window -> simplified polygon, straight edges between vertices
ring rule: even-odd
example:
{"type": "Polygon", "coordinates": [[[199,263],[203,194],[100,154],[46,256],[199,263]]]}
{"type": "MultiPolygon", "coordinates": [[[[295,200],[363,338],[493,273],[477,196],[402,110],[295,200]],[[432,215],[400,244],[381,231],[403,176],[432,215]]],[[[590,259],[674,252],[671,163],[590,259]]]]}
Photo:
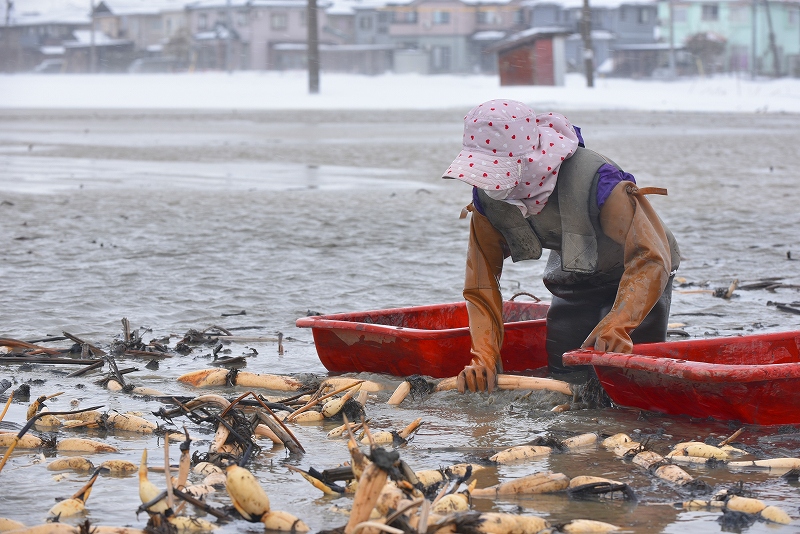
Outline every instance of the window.
{"type": "Polygon", "coordinates": [[[248,22],[248,13],[245,11],[238,11],[236,17],[237,21],[237,25],[240,27],[246,26],[248,22]]]}
{"type": "Polygon", "coordinates": [[[207,14],[203,13],[198,16],[198,28],[199,30],[203,30],[207,29],[208,25],[208,21],[207,14]]]}
{"type": "Polygon", "coordinates": [[[686,6],[673,6],[673,21],[677,23],[678,22],[687,22],[688,18],[688,10],[686,6]]]}
{"type": "Polygon", "coordinates": [[[516,25],[524,24],[524,11],[521,9],[519,9],[514,12],[513,19],[513,23],[516,25]]]}
{"type": "Polygon", "coordinates": [[[438,25],[450,24],[450,11],[433,11],[433,24],[438,25]]]}
{"type": "Polygon", "coordinates": [[[704,4],[702,7],[701,19],[705,21],[717,21],[719,18],[719,9],[717,4],[704,4]]]}
{"type": "Polygon", "coordinates": [[[288,18],[286,13],[272,13],[270,16],[270,25],[271,29],[276,30],[284,30],[288,28],[288,18]]]}
{"type": "Polygon", "coordinates": [[[392,14],[392,22],[396,24],[417,24],[417,11],[405,11],[394,11],[392,14]]]}
{"type": "Polygon", "coordinates": [[[497,11],[491,10],[480,10],[477,14],[477,23],[480,24],[492,25],[500,23],[501,19],[497,11]]]}
{"type": "Polygon", "coordinates": [[[307,25],[307,18],[308,14],[306,9],[304,9],[299,12],[299,23],[301,27],[305,28],[307,25]]]}
{"type": "Polygon", "coordinates": [[[653,12],[649,8],[645,7],[640,7],[638,10],[638,20],[639,24],[646,24],[650,23],[653,18],[653,12]]]}

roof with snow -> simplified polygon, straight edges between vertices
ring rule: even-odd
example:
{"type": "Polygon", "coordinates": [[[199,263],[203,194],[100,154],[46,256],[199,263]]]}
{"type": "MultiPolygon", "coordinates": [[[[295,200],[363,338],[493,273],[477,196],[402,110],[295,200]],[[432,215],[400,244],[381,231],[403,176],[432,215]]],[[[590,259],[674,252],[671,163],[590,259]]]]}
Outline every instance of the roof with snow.
{"type": "Polygon", "coordinates": [[[327,14],[341,15],[354,14],[357,10],[372,9],[376,9],[384,7],[388,5],[388,0],[330,0],[329,6],[326,10],[327,14]]]}
{"type": "MultiPolygon", "coordinates": [[[[77,30],[73,32],[74,40],[70,41],[65,41],[63,44],[65,48],[77,48],[91,46],[92,44],[92,30],[77,30]]],[[[94,46],[114,46],[132,43],[129,40],[113,39],[101,31],[94,31],[94,46]]]]}
{"type": "MultiPolygon", "coordinates": [[[[512,0],[460,0],[463,4],[470,5],[502,5],[511,3],[512,0]]],[[[427,3],[427,0],[390,0],[385,4],[389,7],[394,6],[402,6],[414,4],[418,5],[427,3]]]]}
{"type": "Polygon", "coordinates": [[[478,5],[499,4],[497,5],[503,4],[507,4],[511,3],[511,0],[461,0],[463,4],[472,5],[478,5]]]}
{"type": "Polygon", "coordinates": [[[479,31],[473,34],[470,38],[474,41],[496,41],[501,39],[505,37],[507,32],[495,30],[488,30],[484,31],[479,31]]]}
{"type": "MultiPolygon", "coordinates": [[[[11,25],[20,26],[54,23],[79,24],[88,24],[90,20],[90,8],[88,2],[73,0],[16,0],[10,11],[9,21],[11,25]]],[[[5,23],[8,5],[5,1],[0,6],[0,19],[5,23]]]]}
{"type": "MultiPolygon", "coordinates": [[[[607,30],[592,30],[590,35],[592,40],[597,41],[606,40],[610,40],[615,38],[615,34],[607,30]]],[[[580,33],[576,33],[566,38],[569,40],[582,40],[583,38],[580,33]]]]}
{"type": "MultiPolygon", "coordinates": [[[[658,4],[658,0],[589,0],[590,8],[606,8],[610,9],[619,7],[623,5],[652,5],[654,6],[658,4]]],[[[557,5],[568,9],[575,8],[579,8],[583,6],[583,0],[523,0],[521,4],[525,6],[548,5],[557,5]]]]}
{"type": "Polygon", "coordinates": [[[225,40],[229,38],[235,39],[239,39],[238,33],[234,31],[230,31],[224,24],[216,24],[212,30],[195,33],[193,37],[197,40],[225,40]]]}
{"type": "MultiPolygon", "coordinates": [[[[227,7],[228,3],[227,0],[196,0],[190,1],[184,0],[183,3],[187,9],[191,9],[206,8],[227,7]]],[[[231,7],[242,7],[248,4],[248,0],[230,0],[231,7]]]]}
{"type": "Polygon", "coordinates": [[[132,15],[157,14],[170,11],[181,11],[185,8],[186,0],[102,0],[102,2],[98,2],[98,6],[103,5],[114,15],[132,15]]]}
{"type": "Polygon", "coordinates": [[[506,39],[498,42],[489,47],[486,51],[498,52],[514,48],[535,40],[541,36],[567,35],[573,31],[563,27],[548,27],[532,28],[512,34],[506,39]]]}
{"type": "MultiPolygon", "coordinates": [[[[11,25],[29,25],[53,23],[88,24],[90,20],[89,3],[85,0],[15,0],[9,18],[11,25]]],[[[229,0],[101,0],[115,15],[159,13],[187,9],[218,8],[226,8],[229,0]]],[[[372,9],[389,6],[397,6],[425,3],[429,0],[318,0],[318,5],[333,14],[350,14],[360,9],[372,9]]],[[[306,4],[306,0],[230,0],[230,6],[235,7],[253,6],[258,7],[293,7],[306,4]]],[[[624,5],[656,5],[660,0],[589,0],[592,8],[614,8],[624,5]]],[[[522,6],[551,5],[558,5],[569,9],[582,7],[584,0],[522,0],[522,6]]],[[[459,0],[468,5],[503,5],[509,3],[513,0],[459,0]]],[[[0,3],[0,20],[6,20],[7,2],[0,3]]],[[[781,3],[796,3],[798,0],[770,0],[781,3]]],[[[701,3],[709,0],[682,0],[691,3],[701,3]]],[[[718,2],[740,2],[743,0],[714,0],[718,2]]],[[[101,4],[100,0],[95,0],[97,5],[101,4]]]]}
{"type": "MultiPolygon", "coordinates": [[[[235,8],[240,7],[294,7],[307,5],[307,0],[231,0],[231,7],[235,8]]],[[[208,8],[222,9],[226,8],[228,4],[227,0],[195,0],[193,1],[185,2],[187,9],[210,9],[208,8]]],[[[323,7],[329,2],[317,0],[318,6],[323,7]]]]}
{"type": "Polygon", "coordinates": [[[63,46],[55,46],[49,45],[51,46],[43,46],[39,48],[40,53],[47,56],[54,55],[52,56],[59,55],[63,55],[65,50],[63,46]]]}
{"type": "MultiPolygon", "coordinates": [[[[319,44],[320,51],[373,51],[392,50],[397,47],[392,44],[349,44],[341,45],[319,44]]],[[[275,43],[272,48],[279,51],[306,51],[307,47],[306,43],[290,43],[275,43]]]]}

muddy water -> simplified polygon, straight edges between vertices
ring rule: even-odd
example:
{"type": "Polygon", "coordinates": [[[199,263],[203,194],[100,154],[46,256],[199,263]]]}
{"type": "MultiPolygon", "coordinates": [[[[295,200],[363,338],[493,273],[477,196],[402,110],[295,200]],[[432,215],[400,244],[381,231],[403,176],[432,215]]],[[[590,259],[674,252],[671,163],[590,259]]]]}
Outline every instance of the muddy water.
{"type": "MultiPolygon", "coordinates": [[[[309,331],[294,328],[295,319],[310,312],[327,313],[459,301],[468,225],[457,216],[470,197],[467,186],[437,179],[459,148],[462,110],[415,112],[274,112],[244,113],[4,112],[0,114],[0,274],[0,335],[29,340],[67,331],[104,348],[122,334],[120,319],[126,316],[146,340],[170,336],[171,347],[188,330],[216,325],[263,338],[284,333],[285,354],[280,355],[274,342],[233,343],[225,348],[229,355],[249,354],[246,370],[255,372],[324,374],[309,331]]],[[[668,186],[670,196],[650,198],[681,244],[683,284],[673,296],[672,320],[693,337],[798,329],[799,318],[767,303],[800,301],[797,289],[737,290],[729,301],[699,291],[772,279],[787,285],[800,284],[800,268],[786,256],[800,257],[798,190],[800,118],[794,115],[737,115],[574,112],[567,115],[582,128],[588,146],[608,154],[646,185],[668,186]]],[[[387,386],[368,403],[367,413],[376,428],[395,429],[421,416],[426,423],[400,454],[416,470],[484,459],[493,450],[547,435],[564,437],[588,431],[653,435],[653,447],[662,452],[678,441],[730,435],[739,424],[646,414],[626,409],[585,410],[556,415],[549,410],[564,399],[557,394],[470,396],[444,393],[389,409],[384,403],[398,379],[369,375],[387,386]]],[[[474,502],[475,509],[536,513],[556,523],[579,517],[604,520],[635,532],[716,532],[737,530],[719,524],[717,512],[685,512],[670,506],[688,495],[602,450],[591,448],[526,464],[486,469],[478,475],[480,487],[540,470],[611,477],[630,483],[639,497],[639,503],[570,501],[564,495],[474,502]]],[[[344,442],[325,439],[329,424],[294,427],[308,454],[297,458],[267,444],[250,465],[278,510],[291,511],[317,530],[343,525],[347,518],[335,509],[349,504],[350,497],[325,498],[286,466],[330,468],[347,459],[344,442]]],[[[55,452],[17,451],[1,473],[0,514],[30,525],[40,523],[56,498],[71,496],[87,477],[70,471],[58,482],[45,467],[55,452]]],[[[162,406],[157,401],[110,393],[95,383],[102,374],[67,379],[74,367],[0,365],[0,379],[31,383],[32,396],[66,391],[48,405],[55,411],[102,404],[108,409],[153,412],[162,406]]],[[[147,517],[138,515],[137,477],[102,476],[88,501],[89,517],[95,524],[144,526],[147,517]]],[[[756,497],[781,506],[800,523],[798,485],[775,475],[703,468],[688,470],[717,489],[742,481],[756,497]]],[[[180,396],[197,393],[174,380],[185,372],[210,366],[212,349],[200,347],[191,354],[163,359],[156,371],[145,368],[145,360],[126,359],[120,366],[137,368],[128,381],[180,396]]],[[[740,441],[771,456],[800,456],[799,429],[747,427],[740,441]]],[[[160,440],[136,435],[88,433],[119,447],[116,457],[138,462],[143,448],[149,448],[151,466],[163,464],[160,440]]],[[[544,261],[505,266],[503,296],[523,290],[548,298],[540,280],[544,261]]],[[[184,418],[175,422],[195,431],[194,449],[206,451],[210,437],[184,418]]],[[[24,423],[26,403],[13,403],[4,421],[24,423]]],[[[222,526],[222,532],[258,531],[257,525],[238,522],[222,526]]],[[[213,505],[229,504],[224,490],[209,497],[213,505]]],[[[756,522],[746,532],[772,532],[775,528],[756,522]]]]}

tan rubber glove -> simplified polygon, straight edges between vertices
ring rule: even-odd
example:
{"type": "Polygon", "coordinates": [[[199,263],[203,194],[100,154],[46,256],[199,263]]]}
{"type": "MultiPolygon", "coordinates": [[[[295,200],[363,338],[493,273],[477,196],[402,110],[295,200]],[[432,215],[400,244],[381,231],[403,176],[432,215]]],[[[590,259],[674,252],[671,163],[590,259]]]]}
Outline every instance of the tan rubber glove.
{"type": "Polygon", "coordinates": [[[502,364],[500,354],[504,333],[502,311],[502,298],[499,287],[499,281],[507,248],[504,237],[491,224],[487,218],[479,213],[471,205],[466,208],[472,212],[463,296],[467,302],[471,343],[472,361],[457,376],[457,385],[459,392],[472,391],[487,391],[491,393],[496,385],[497,374],[502,372],[502,364]]]}
{"type": "Polygon", "coordinates": [[[640,190],[633,182],[623,181],[614,188],[600,212],[600,223],[605,234],[624,246],[624,270],[612,309],[591,332],[581,347],[607,352],[631,353],[633,345],[630,334],[645,318],[661,296],[667,283],[671,269],[671,257],[669,244],[662,223],[644,194],[648,190],[640,190]]]}

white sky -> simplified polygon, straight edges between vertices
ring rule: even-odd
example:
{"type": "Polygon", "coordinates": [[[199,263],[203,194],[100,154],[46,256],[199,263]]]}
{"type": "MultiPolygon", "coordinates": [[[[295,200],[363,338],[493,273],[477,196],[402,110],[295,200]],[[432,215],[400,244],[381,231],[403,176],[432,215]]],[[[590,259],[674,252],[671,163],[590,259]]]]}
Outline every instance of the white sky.
{"type": "Polygon", "coordinates": [[[171,74],[124,74],[108,75],[20,74],[0,75],[0,108],[74,109],[78,108],[129,109],[435,109],[453,108],[468,110],[479,103],[495,98],[508,98],[526,102],[537,110],[616,109],[665,111],[764,112],[800,113],[800,79],[751,80],[744,76],[734,77],[697,78],[672,82],[605,78],[595,78],[595,88],[587,88],[583,76],[568,74],[565,87],[532,86],[500,87],[498,76],[480,75],[439,75],[433,76],[391,74],[367,76],[322,73],[320,95],[308,94],[307,74],[302,71],[276,72],[248,72],[229,74],[218,72],[171,74]]]}

